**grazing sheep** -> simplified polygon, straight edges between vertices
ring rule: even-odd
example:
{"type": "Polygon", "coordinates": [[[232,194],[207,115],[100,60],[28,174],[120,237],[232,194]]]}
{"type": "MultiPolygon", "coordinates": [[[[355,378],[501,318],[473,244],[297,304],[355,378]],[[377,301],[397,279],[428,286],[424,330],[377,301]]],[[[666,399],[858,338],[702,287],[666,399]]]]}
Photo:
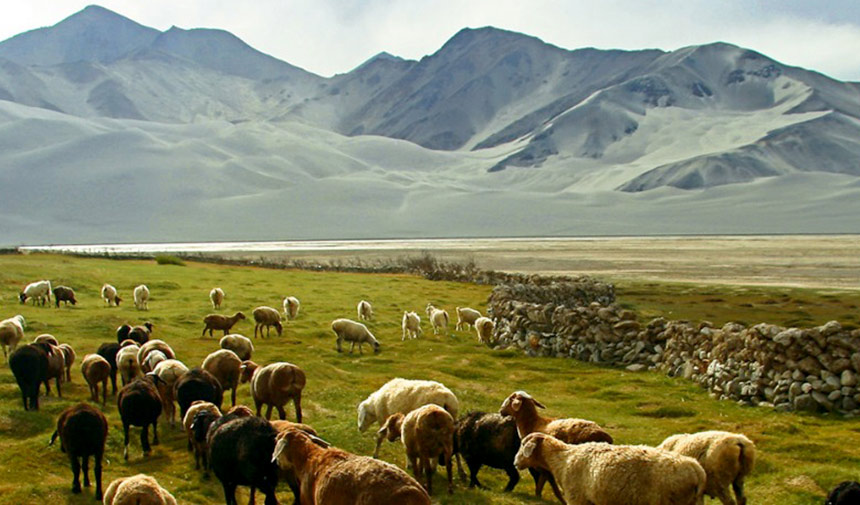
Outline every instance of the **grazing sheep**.
{"type": "Polygon", "coordinates": [[[160,486],[154,478],[144,474],[138,474],[131,477],[120,478],[111,482],[105,491],[104,500],[104,505],[177,505],[177,501],[171,493],[160,486]]]}
{"type": "Polygon", "coordinates": [[[523,439],[521,447],[515,457],[516,468],[539,468],[551,473],[564,490],[562,502],[568,505],[702,505],[706,477],[704,471],[695,459],[646,446],[616,446],[604,443],[567,444],[549,435],[542,433],[532,433],[523,439]]]}
{"type": "Polygon", "coordinates": [[[302,505],[348,504],[360,505],[431,505],[429,495],[416,480],[396,466],[364,456],[360,456],[335,448],[318,438],[298,430],[288,430],[277,435],[277,442],[271,458],[283,469],[288,469],[294,473],[299,485],[302,505]]]}
{"type": "Polygon", "coordinates": [[[168,359],[166,355],[162,351],[158,350],[151,350],[146,356],[143,362],[141,362],[141,369],[143,374],[147,373],[152,372],[159,363],[168,359]]]}
{"type": "Polygon", "coordinates": [[[253,309],[253,316],[256,323],[254,336],[256,339],[258,330],[259,329],[261,339],[262,337],[262,329],[266,327],[266,335],[268,338],[271,326],[276,328],[278,336],[281,336],[283,328],[280,319],[280,314],[276,309],[265,306],[261,306],[253,309]]]}
{"type": "Polygon", "coordinates": [[[59,346],[59,342],[53,335],[49,334],[41,334],[34,338],[33,343],[46,343],[51,345],[57,347],[59,346]]]}
{"type": "Polygon", "coordinates": [[[514,458],[520,446],[520,438],[517,432],[516,424],[512,417],[502,416],[497,413],[471,412],[457,421],[454,436],[454,451],[462,456],[469,470],[469,487],[477,487],[487,489],[478,481],[477,474],[483,465],[504,470],[509,479],[504,491],[509,492],[513,490],[520,478],[519,474],[514,464],[514,458]]]}
{"type": "Polygon", "coordinates": [[[369,343],[373,348],[375,354],[379,352],[381,345],[365,325],[348,319],[341,318],[332,321],[331,326],[337,337],[337,351],[342,353],[342,341],[351,342],[350,355],[352,353],[357,342],[359,345],[360,354],[364,354],[362,348],[363,343],[369,343]]]}
{"type": "Polygon", "coordinates": [[[103,357],[98,354],[88,354],[84,356],[81,365],[81,371],[86,383],[88,384],[91,396],[91,401],[98,402],[98,384],[102,383],[102,404],[106,405],[107,387],[107,382],[112,370],[109,362],[103,357]]]}
{"type": "Polygon", "coordinates": [[[234,418],[227,414],[211,424],[208,436],[208,459],[210,468],[217,478],[221,481],[227,505],[238,505],[235,496],[236,488],[240,485],[251,487],[252,498],[257,487],[265,496],[265,505],[274,505],[278,503],[275,492],[278,481],[278,466],[271,460],[275,445],[276,431],[267,421],[255,416],[234,418]]]}
{"type": "Polygon", "coordinates": [[[124,386],[143,374],[140,363],[138,359],[139,346],[135,345],[128,345],[119,349],[116,355],[117,368],[120,374],[122,385],[124,386]]]}
{"type": "Polygon", "coordinates": [[[175,359],[176,355],[172,348],[165,342],[159,339],[152,339],[141,345],[137,356],[143,370],[146,373],[153,371],[158,362],[168,359],[175,359]],[[155,353],[159,354],[160,358],[152,357],[155,353]]]}
{"type": "Polygon", "coordinates": [[[402,322],[402,341],[408,337],[414,339],[421,335],[422,331],[420,325],[420,317],[417,313],[404,311],[402,322]]]}
{"type": "Polygon", "coordinates": [[[212,301],[213,309],[218,310],[221,306],[223,302],[225,295],[223,290],[219,287],[215,287],[210,291],[209,296],[211,303],[212,301]]]}
{"type": "Polygon", "coordinates": [[[390,415],[398,412],[404,414],[424,405],[433,404],[439,405],[456,418],[459,406],[457,398],[449,389],[439,382],[420,380],[411,380],[400,378],[396,378],[389,381],[359,404],[357,408],[358,418],[358,428],[362,433],[375,421],[381,425],[390,415]]]}
{"type": "Polygon", "coordinates": [[[107,360],[111,368],[111,372],[110,376],[112,385],[112,391],[115,395],[117,391],[116,381],[116,377],[118,369],[116,360],[116,356],[120,348],[120,344],[118,343],[107,342],[100,345],[96,353],[107,360]]]}
{"type": "Polygon", "coordinates": [[[104,299],[109,308],[113,302],[114,306],[119,306],[122,299],[118,295],[118,293],[115,287],[109,284],[104,284],[101,289],[100,295],[102,299],[104,299]]]}
{"type": "Polygon", "coordinates": [[[37,301],[44,306],[46,302],[50,304],[51,290],[52,292],[50,280],[41,280],[28,284],[19,294],[19,299],[21,304],[25,304],[28,299],[32,299],[34,307],[37,301]]]}
{"type": "Polygon", "coordinates": [[[128,339],[128,336],[132,328],[129,324],[123,324],[116,329],[117,343],[122,343],[123,341],[128,339]]]}
{"type": "Polygon", "coordinates": [[[135,341],[138,345],[142,345],[148,342],[150,339],[153,327],[153,325],[149,322],[145,322],[143,325],[135,326],[130,329],[128,333],[126,338],[135,341]]]}
{"type": "Polygon", "coordinates": [[[437,308],[431,304],[429,302],[425,310],[434,332],[434,334],[438,334],[440,330],[447,334],[448,332],[449,315],[445,310],[437,308]]]}
{"type": "Polygon", "coordinates": [[[475,330],[477,335],[478,341],[485,344],[491,344],[493,341],[493,333],[495,329],[495,325],[494,321],[486,317],[479,317],[474,323],[475,330]]]}
{"type": "Polygon", "coordinates": [[[220,408],[223,400],[223,390],[218,380],[208,372],[200,368],[196,367],[190,370],[183,375],[174,383],[173,392],[176,400],[180,407],[180,415],[183,419],[188,409],[193,402],[197,400],[201,400],[210,402],[220,408]]]}
{"type": "Polygon", "coordinates": [[[173,359],[168,359],[157,364],[153,371],[154,374],[158,376],[160,380],[157,386],[162,402],[164,415],[169,418],[170,426],[175,426],[174,386],[178,379],[188,372],[188,368],[180,361],[173,359]]]}
{"type": "Polygon", "coordinates": [[[4,356],[8,363],[9,354],[15,350],[19,342],[23,339],[24,333],[25,321],[23,315],[15,315],[17,316],[0,321],[0,344],[3,348],[4,356]]]}
{"type": "Polygon", "coordinates": [[[69,302],[74,306],[77,302],[75,296],[74,290],[67,286],[56,286],[52,291],[55,300],[56,308],[59,308],[61,300],[67,307],[69,302]]]}
{"type": "Polygon", "coordinates": [[[223,391],[231,390],[231,406],[236,406],[236,394],[241,376],[242,360],[232,351],[223,349],[210,353],[204,360],[201,367],[214,376],[219,382],[223,391]]]}
{"type": "Polygon", "coordinates": [[[53,348],[50,344],[42,343],[40,344],[30,344],[20,347],[11,353],[8,362],[18,385],[21,391],[25,410],[38,410],[39,406],[38,401],[39,385],[44,382],[47,384],[48,365],[49,355],[54,352],[53,348]]]}
{"type": "Polygon", "coordinates": [[[297,317],[300,307],[300,302],[297,298],[292,296],[289,296],[284,298],[283,304],[284,316],[285,320],[293,320],[297,317]]]}
{"type": "Polygon", "coordinates": [[[62,352],[64,357],[65,375],[65,379],[67,382],[71,382],[71,374],[70,370],[76,358],[76,354],[74,350],[70,344],[64,343],[58,346],[62,352]]]}
{"type": "Polygon", "coordinates": [[[210,314],[204,317],[204,328],[201,336],[204,336],[208,329],[210,337],[213,336],[213,330],[223,330],[225,337],[232,327],[240,320],[246,319],[246,316],[241,312],[237,312],[232,316],[226,316],[218,314],[210,314]]]}
{"type": "Polygon", "coordinates": [[[51,351],[48,355],[48,365],[46,378],[45,382],[46,396],[50,394],[50,379],[55,379],[58,397],[62,399],[61,385],[65,378],[65,356],[62,350],[58,346],[50,345],[51,351]]]}
{"type": "MultiPolygon", "coordinates": [[[[541,417],[537,412],[537,408],[545,408],[542,404],[523,391],[518,391],[511,394],[502,404],[500,411],[500,415],[513,417],[516,423],[518,434],[522,440],[527,435],[534,432],[545,433],[555,437],[561,441],[572,444],[577,444],[587,442],[604,442],[609,444],[613,443],[612,437],[597,424],[591,421],[576,418],[558,419],[541,417]]],[[[539,470],[536,480],[535,493],[540,499],[544,485],[548,481],[557,497],[562,500],[561,493],[552,477],[545,472],[539,470]]]]}
{"type": "Polygon", "coordinates": [[[860,503],[860,483],[853,481],[844,481],[839,484],[829,493],[825,505],[855,505],[860,503]]]}
{"type": "Polygon", "coordinates": [[[223,337],[222,338],[219,343],[221,348],[231,350],[237,354],[242,361],[251,360],[254,349],[253,345],[250,339],[239,334],[230,334],[223,337]]]}
{"type": "Polygon", "coordinates": [[[696,459],[705,471],[707,478],[705,494],[713,498],[717,498],[725,505],[745,505],[746,499],[743,493],[743,483],[745,476],[752,471],[755,460],[755,445],[744,435],[721,431],[707,431],[691,434],[681,434],[670,436],[660,444],[658,448],[696,459]],[[737,502],[731,497],[730,486],[734,489],[737,502]]]}
{"type": "Polygon", "coordinates": [[[357,305],[357,316],[359,320],[365,320],[369,321],[372,319],[373,313],[372,307],[370,303],[365,300],[361,300],[357,305]]]}
{"type": "Polygon", "coordinates": [[[150,292],[147,286],[142,284],[134,288],[133,295],[135,308],[139,310],[148,310],[148,301],[150,296],[150,292]]]}
{"type": "Polygon", "coordinates": [[[479,311],[466,307],[456,307],[455,309],[458,320],[454,330],[468,330],[482,315],[479,311]]]}
{"type": "Polygon", "coordinates": [[[117,396],[117,404],[123,426],[124,438],[124,447],[123,458],[128,461],[129,426],[138,426],[142,428],[140,437],[142,449],[145,457],[151,452],[148,436],[149,425],[153,426],[153,445],[158,445],[157,421],[162,411],[161,399],[158,393],[156,386],[159,380],[155,374],[148,374],[125,385],[119,392],[117,396]]]}
{"type": "Polygon", "coordinates": [[[203,467],[204,471],[208,472],[208,454],[207,437],[208,429],[212,422],[222,416],[220,411],[213,403],[202,401],[195,401],[189,408],[183,419],[183,426],[187,436],[188,442],[188,449],[193,450],[195,459],[195,469],[200,469],[200,459],[203,459],[203,467]]]}
{"type": "Polygon", "coordinates": [[[241,383],[250,382],[251,394],[254,400],[257,416],[261,415],[262,405],[267,404],[266,419],[270,419],[273,406],[277,408],[280,420],[286,418],[285,406],[291,399],[295,406],[297,422],[302,423],[301,394],[306,382],[305,372],[297,366],[286,362],[277,362],[261,367],[251,361],[244,361],[241,366],[241,383]]]}
{"type": "Polygon", "coordinates": [[[85,403],[80,403],[64,409],[57,421],[57,429],[52,435],[49,445],[53,445],[59,435],[61,443],[61,450],[66,453],[69,457],[73,474],[72,493],[77,494],[81,493],[80,472],[83,468],[84,486],[90,487],[88,465],[89,457],[93,455],[94,465],[94,470],[93,474],[96,482],[95,499],[102,500],[102,462],[108,430],[108,424],[104,414],[97,409],[85,403]]]}

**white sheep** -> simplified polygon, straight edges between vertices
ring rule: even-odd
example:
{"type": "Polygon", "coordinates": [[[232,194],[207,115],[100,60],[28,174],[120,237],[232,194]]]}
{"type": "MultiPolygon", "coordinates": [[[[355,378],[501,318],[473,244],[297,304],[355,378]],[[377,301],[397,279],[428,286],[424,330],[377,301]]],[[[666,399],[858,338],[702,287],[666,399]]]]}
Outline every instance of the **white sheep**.
{"type": "Polygon", "coordinates": [[[474,326],[477,336],[479,342],[486,344],[492,343],[493,339],[493,334],[495,327],[495,323],[489,318],[483,316],[474,321],[474,326]]]}
{"type": "Polygon", "coordinates": [[[229,349],[236,353],[239,358],[244,361],[252,358],[254,347],[251,340],[239,334],[230,334],[221,338],[219,344],[222,349],[229,349]]]}
{"type": "Polygon", "coordinates": [[[443,330],[446,335],[448,331],[449,316],[446,310],[436,308],[429,302],[425,310],[434,332],[434,334],[438,334],[440,330],[443,330]]]}
{"type": "Polygon", "coordinates": [[[365,300],[360,300],[357,305],[357,316],[359,320],[366,320],[368,321],[372,319],[373,313],[372,307],[370,303],[365,300]]]}
{"type": "Polygon", "coordinates": [[[363,432],[374,422],[381,424],[392,414],[399,413],[406,414],[419,407],[429,404],[433,404],[441,406],[456,419],[459,407],[459,401],[452,391],[439,382],[423,380],[412,380],[400,378],[396,378],[389,381],[359,404],[357,408],[358,420],[358,429],[363,432]]]}
{"type": "Polygon", "coordinates": [[[265,326],[266,329],[266,336],[269,336],[270,329],[273,325],[276,328],[278,336],[282,336],[283,327],[280,321],[280,313],[274,308],[266,306],[261,306],[253,309],[253,316],[256,324],[254,336],[256,339],[258,330],[260,333],[260,338],[262,338],[262,331],[265,326]]]}
{"type": "Polygon", "coordinates": [[[170,359],[161,351],[156,349],[147,353],[143,361],[140,362],[142,372],[147,373],[152,372],[159,363],[168,359],[170,359]]]}
{"type": "Polygon", "coordinates": [[[52,289],[50,281],[46,280],[41,280],[28,284],[19,294],[19,300],[23,305],[29,299],[33,299],[33,306],[38,301],[41,305],[45,305],[46,301],[49,305],[51,301],[51,295],[52,289]]]}
{"type": "Polygon", "coordinates": [[[202,364],[202,368],[214,376],[220,382],[223,391],[232,390],[231,398],[232,402],[232,406],[236,406],[236,396],[241,374],[242,361],[236,353],[227,349],[220,349],[209,354],[204,360],[202,364]]]}
{"type": "Polygon", "coordinates": [[[745,505],[746,499],[743,493],[743,478],[753,470],[756,451],[754,443],[744,435],[722,431],[707,431],[692,434],[678,434],[669,437],[660,444],[659,448],[696,459],[704,469],[707,479],[705,494],[713,498],[717,498],[725,505],[745,505]],[[730,486],[734,489],[737,501],[731,497],[730,486]]]}
{"type": "Polygon", "coordinates": [[[211,302],[213,306],[213,309],[220,309],[220,308],[225,296],[223,289],[219,287],[215,287],[210,291],[209,296],[211,302]]]}
{"type": "Polygon", "coordinates": [[[408,337],[414,339],[422,334],[422,330],[420,326],[420,316],[415,312],[410,312],[404,311],[402,322],[402,340],[404,340],[408,337]]]}
{"type": "Polygon", "coordinates": [[[123,387],[136,378],[143,375],[139,360],[138,359],[139,346],[135,344],[131,344],[120,348],[116,356],[117,369],[120,373],[123,387]]]}
{"type": "Polygon", "coordinates": [[[25,318],[21,315],[17,315],[10,318],[0,321],[0,344],[3,348],[4,356],[8,362],[8,355],[15,350],[18,344],[24,336],[25,318]]]}
{"type": "Polygon", "coordinates": [[[549,435],[542,433],[532,433],[523,439],[514,461],[516,468],[539,468],[550,472],[563,490],[564,504],[573,505],[702,505],[706,478],[704,470],[695,459],[647,446],[613,445],[602,443],[567,444],[549,435]]]}
{"type": "Polygon", "coordinates": [[[168,491],[160,486],[154,478],[144,474],[138,474],[130,477],[119,478],[111,482],[104,493],[103,505],[178,505],[175,497],[168,491]]]}
{"type": "Polygon", "coordinates": [[[457,307],[455,308],[458,320],[454,330],[466,330],[476,322],[482,315],[479,311],[466,307],[457,307]]]}
{"type": "Polygon", "coordinates": [[[146,285],[141,284],[134,289],[133,294],[134,301],[135,307],[139,310],[148,310],[148,302],[150,295],[150,291],[146,285]]]}
{"type": "Polygon", "coordinates": [[[359,345],[360,354],[363,354],[362,347],[363,343],[368,343],[374,348],[374,353],[378,353],[380,349],[380,345],[378,341],[364,324],[347,319],[342,318],[332,321],[331,326],[337,337],[337,351],[342,353],[342,341],[351,342],[350,355],[353,351],[356,343],[360,344],[359,345]]]}
{"type": "Polygon", "coordinates": [[[300,307],[300,302],[295,296],[289,296],[284,298],[283,302],[284,320],[293,320],[297,317],[300,307]]]}
{"type": "Polygon", "coordinates": [[[188,372],[188,368],[181,361],[174,359],[168,359],[157,364],[153,373],[159,377],[157,388],[162,401],[162,405],[165,416],[169,419],[171,426],[175,425],[174,385],[178,379],[188,372]]]}
{"type": "Polygon", "coordinates": [[[102,286],[100,293],[102,300],[103,298],[109,307],[112,303],[118,307],[122,299],[118,295],[117,289],[113,286],[107,283],[102,286]]]}

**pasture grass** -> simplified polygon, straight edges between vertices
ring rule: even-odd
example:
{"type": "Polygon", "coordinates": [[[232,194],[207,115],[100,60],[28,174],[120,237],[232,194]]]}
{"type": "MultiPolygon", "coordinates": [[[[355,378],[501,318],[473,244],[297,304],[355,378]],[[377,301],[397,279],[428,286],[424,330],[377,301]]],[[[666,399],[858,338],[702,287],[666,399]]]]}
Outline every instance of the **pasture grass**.
{"type": "MultiPolygon", "coordinates": [[[[303,396],[304,419],[335,445],[358,454],[372,454],[373,434],[357,432],[355,406],[383,383],[396,376],[440,380],[458,395],[462,410],[494,411],[511,391],[524,389],[547,405],[546,415],[588,418],[600,423],[621,443],[657,444],[670,434],[712,429],[744,432],[758,444],[758,466],[746,485],[750,503],[767,505],[822,504],[824,491],[842,480],[860,478],[860,422],[836,416],[782,413],[715,400],[692,383],[651,372],[635,373],[563,359],[525,357],[515,350],[495,351],[478,344],[472,332],[452,332],[451,336],[435,336],[423,317],[423,338],[400,342],[400,319],[405,309],[421,313],[429,301],[453,314],[455,306],[470,306],[483,310],[492,287],[458,283],[428,281],[414,276],[277,270],[187,262],[185,269],[149,261],[124,261],[36,254],[0,256],[0,318],[22,313],[28,322],[25,340],[47,332],[74,346],[78,355],[71,384],[63,384],[63,398],[41,396],[39,412],[23,412],[19,390],[6,364],[0,367],[0,504],[60,503],[85,504],[94,502],[91,488],[76,496],[70,493],[71,477],[68,462],[57,446],[47,446],[57,416],[64,407],[89,397],[80,372],[80,359],[103,342],[115,341],[115,328],[124,323],[153,322],[155,338],[166,340],[188,366],[199,365],[205,356],[218,348],[217,338],[201,337],[203,316],[212,312],[208,291],[218,285],[227,293],[221,313],[249,312],[259,304],[279,308],[283,296],[294,295],[303,303],[297,320],[286,323],[284,336],[255,340],[255,362],[290,361],[302,367],[309,378],[303,396]],[[368,325],[382,343],[381,354],[337,354],[329,324],[336,317],[355,318],[356,304],[362,298],[373,303],[375,319],[368,325]],[[79,302],[76,307],[36,307],[18,304],[17,293],[25,283],[44,278],[75,288],[79,302]],[[139,283],[147,283],[152,294],[147,313],[133,309],[131,290],[139,283]],[[98,296],[103,282],[113,283],[124,300],[120,308],[107,308],[98,296]]],[[[810,290],[640,283],[634,281],[618,283],[618,302],[639,311],[644,321],[660,314],[675,319],[787,323],[795,317],[808,325],[839,319],[847,325],[856,324],[858,293],[833,293],[810,290]]],[[[163,421],[159,424],[161,443],[148,458],[142,458],[137,429],[132,430],[129,462],[122,460],[122,433],[114,399],[110,394],[105,411],[110,423],[104,481],[141,472],[152,474],[184,504],[223,504],[221,487],[216,478],[206,480],[193,467],[193,457],[185,449],[185,435],[163,421]]],[[[452,496],[445,495],[442,474],[436,473],[434,504],[493,504],[550,503],[551,491],[545,490],[543,502],[533,498],[533,485],[526,472],[512,495],[500,492],[506,481],[503,471],[484,468],[479,477],[491,490],[469,490],[459,482],[452,496]]],[[[385,443],[380,457],[405,467],[402,445],[385,443]]],[[[253,319],[240,322],[233,330],[252,337],[253,319]]],[[[252,404],[247,384],[240,386],[239,403],[252,404]]],[[[293,503],[285,486],[278,492],[281,503],[293,503]]],[[[240,487],[239,502],[247,501],[247,490],[240,487]]]]}

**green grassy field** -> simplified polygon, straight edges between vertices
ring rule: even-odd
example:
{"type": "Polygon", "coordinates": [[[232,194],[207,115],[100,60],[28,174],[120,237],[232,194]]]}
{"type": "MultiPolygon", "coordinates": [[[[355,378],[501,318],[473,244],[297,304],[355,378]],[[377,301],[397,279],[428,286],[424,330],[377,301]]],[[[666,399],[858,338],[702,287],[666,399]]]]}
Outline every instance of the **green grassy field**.
{"type": "MultiPolygon", "coordinates": [[[[286,326],[284,336],[255,341],[257,363],[287,360],[304,368],[308,380],[303,397],[304,419],[335,445],[360,454],[372,453],[373,436],[357,432],[355,405],[392,377],[435,379],[447,384],[460,398],[461,410],[497,410],[503,399],[513,390],[524,389],[547,405],[547,415],[589,418],[606,427],[619,443],[657,444],[669,434],[717,428],[744,433],[752,438],[760,449],[757,467],[746,485],[751,504],[782,505],[822,503],[824,491],[843,479],[860,479],[860,422],[832,416],[784,414],[717,401],[691,383],[653,373],[634,374],[561,359],[527,358],[514,351],[493,351],[478,344],[472,333],[455,332],[450,336],[434,336],[425,321],[422,339],[401,342],[399,322],[404,309],[422,312],[428,301],[454,312],[455,305],[484,309],[491,287],[429,281],[411,276],[280,271],[190,263],[185,266],[158,265],[153,261],[117,261],[45,255],[0,255],[0,319],[20,313],[27,319],[26,341],[45,332],[73,345],[78,354],[71,384],[63,384],[64,398],[42,397],[39,412],[23,412],[20,393],[7,365],[0,366],[0,504],[58,503],[81,504],[93,502],[91,489],[73,497],[68,460],[57,447],[46,446],[60,410],[89,396],[79,368],[80,359],[103,342],[115,341],[115,329],[120,323],[154,322],[154,337],[168,341],[186,365],[195,366],[218,347],[217,338],[201,337],[203,315],[212,312],[207,292],[220,285],[227,294],[222,313],[249,312],[259,304],[279,307],[284,295],[296,295],[302,302],[300,316],[286,326]],[[383,344],[380,355],[337,354],[329,324],[334,317],[355,317],[355,305],[360,298],[372,301],[376,319],[368,325],[383,344]],[[44,278],[76,288],[78,306],[58,309],[19,305],[16,294],[27,282],[44,278]],[[125,300],[120,308],[106,308],[97,293],[104,281],[117,286],[125,300]],[[131,302],[131,289],[145,282],[152,292],[149,312],[138,312],[131,302]]],[[[642,313],[645,318],[661,315],[676,319],[708,319],[718,324],[729,320],[786,323],[798,318],[805,326],[839,318],[845,325],[857,324],[858,293],[839,294],[809,290],[752,289],[630,282],[618,284],[619,302],[642,313]]],[[[215,479],[205,480],[193,467],[193,456],[185,451],[185,435],[160,422],[161,443],[147,459],[142,457],[135,428],[128,462],[123,462],[121,426],[112,396],[106,409],[110,427],[104,481],[144,471],[154,476],[184,504],[223,504],[221,486],[215,479]]],[[[506,479],[502,471],[484,468],[479,476],[491,491],[471,490],[459,483],[452,496],[443,495],[442,477],[437,473],[435,504],[494,504],[542,503],[533,497],[533,485],[526,473],[512,495],[500,493],[506,479]]],[[[404,467],[403,447],[388,443],[380,456],[404,467]]],[[[251,337],[254,323],[244,320],[233,330],[251,337]]],[[[240,387],[239,403],[251,404],[247,385],[240,387]]],[[[283,503],[293,502],[285,486],[278,495],[283,503]]],[[[239,501],[247,500],[247,490],[240,489],[239,501]]]]}

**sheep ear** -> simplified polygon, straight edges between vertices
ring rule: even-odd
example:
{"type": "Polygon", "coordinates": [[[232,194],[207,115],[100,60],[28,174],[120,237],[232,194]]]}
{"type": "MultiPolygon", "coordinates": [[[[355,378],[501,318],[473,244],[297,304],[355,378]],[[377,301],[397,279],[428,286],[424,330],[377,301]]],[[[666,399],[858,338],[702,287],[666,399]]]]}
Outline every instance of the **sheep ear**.
{"type": "Polygon", "coordinates": [[[538,407],[542,409],[543,409],[547,408],[542,404],[536,400],[533,399],[534,404],[538,407]]]}
{"type": "Polygon", "coordinates": [[[285,437],[281,437],[278,441],[274,450],[271,461],[272,463],[276,463],[278,459],[283,452],[287,447],[287,442],[285,437]]]}
{"type": "Polygon", "coordinates": [[[522,450],[523,455],[527,458],[531,457],[535,450],[537,446],[537,442],[535,438],[529,440],[523,445],[522,450]]]}
{"type": "Polygon", "coordinates": [[[323,448],[327,448],[331,447],[331,444],[320,438],[314,435],[308,434],[308,435],[313,442],[317,445],[323,448]]]}

